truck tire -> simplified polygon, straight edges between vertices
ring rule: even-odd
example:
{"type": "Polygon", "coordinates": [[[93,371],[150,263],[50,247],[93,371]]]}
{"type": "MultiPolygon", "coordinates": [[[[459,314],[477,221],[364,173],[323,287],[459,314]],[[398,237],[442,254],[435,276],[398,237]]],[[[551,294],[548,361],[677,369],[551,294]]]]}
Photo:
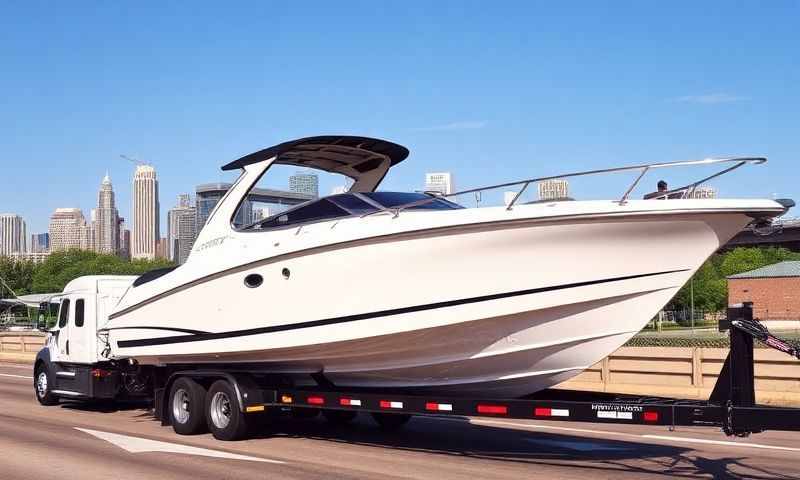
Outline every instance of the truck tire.
{"type": "Polygon", "coordinates": [[[335,410],[322,410],[322,414],[327,421],[335,425],[344,425],[349,423],[355,419],[357,415],[357,411],[335,410]]]}
{"type": "Polygon", "coordinates": [[[239,407],[237,395],[232,385],[226,380],[217,380],[210,388],[206,397],[205,408],[207,425],[214,437],[219,440],[228,441],[233,441],[245,438],[248,428],[248,420],[239,407]]]}
{"type": "Polygon", "coordinates": [[[34,391],[38,402],[44,406],[51,406],[59,404],[59,398],[52,393],[53,382],[48,368],[44,363],[40,363],[35,369],[34,382],[34,391]]]}
{"type": "Polygon", "coordinates": [[[207,432],[204,412],[204,408],[206,397],[206,391],[204,387],[189,377],[181,377],[174,382],[170,390],[167,407],[170,420],[175,432],[181,435],[193,435],[207,432]]]}
{"type": "Polygon", "coordinates": [[[411,415],[407,414],[391,413],[376,413],[372,413],[373,420],[384,430],[396,430],[402,427],[411,419],[411,415]]]}

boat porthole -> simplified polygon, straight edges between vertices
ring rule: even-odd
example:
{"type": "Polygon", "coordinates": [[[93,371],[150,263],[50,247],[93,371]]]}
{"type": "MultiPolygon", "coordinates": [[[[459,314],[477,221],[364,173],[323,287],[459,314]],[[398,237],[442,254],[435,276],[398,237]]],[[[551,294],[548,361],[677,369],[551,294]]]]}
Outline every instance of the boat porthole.
{"type": "Polygon", "coordinates": [[[285,279],[289,279],[291,274],[289,269],[287,268],[283,268],[282,270],[282,274],[285,279]]]}
{"type": "Polygon", "coordinates": [[[251,288],[255,288],[260,286],[263,282],[263,277],[258,274],[250,274],[245,277],[244,282],[247,287],[251,288]]]}

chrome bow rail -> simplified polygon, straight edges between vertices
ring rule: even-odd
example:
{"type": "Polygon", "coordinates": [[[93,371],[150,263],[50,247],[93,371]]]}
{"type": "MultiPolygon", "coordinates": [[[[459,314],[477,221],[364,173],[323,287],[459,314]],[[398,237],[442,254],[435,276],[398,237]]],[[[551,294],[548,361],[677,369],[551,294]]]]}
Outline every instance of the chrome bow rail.
{"type": "Polygon", "coordinates": [[[424,199],[370,213],[366,215],[388,211],[394,213],[395,218],[403,210],[428,203],[440,198],[444,198],[502,188],[517,186],[522,186],[507,207],[510,211],[531,183],[549,180],[609,173],[629,171],[639,171],[639,174],[617,202],[621,205],[627,203],[628,197],[648,171],[656,169],[683,166],[689,166],[706,165],[722,163],[734,163],[732,165],[697,181],[675,189],[661,192],[651,198],[655,199],[674,198],[689,198],[701,184],[738,168],[746,164],[762,164],[768,160],[763,157],[727,157],[723,158],[708,158],[700,160],[694,160],[647,164],[577,172],[527,179],[518,181],[465,190],[449,194],[441,194],[424,199]]]}

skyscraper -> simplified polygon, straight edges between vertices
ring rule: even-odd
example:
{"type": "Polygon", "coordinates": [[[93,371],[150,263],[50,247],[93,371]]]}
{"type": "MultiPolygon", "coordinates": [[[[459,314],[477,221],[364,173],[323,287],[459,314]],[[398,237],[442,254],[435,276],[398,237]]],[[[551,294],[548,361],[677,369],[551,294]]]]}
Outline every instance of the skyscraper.
{"type": "Polygon", "coordinates": [[[87,226],[85,218],[81,210],[77,208],[57,208],[51,216],[49,227],[50,247],[51,252],[62,250],[82,248],[82,244],[89,242],[85,237],[87,226]]]}
{"type": "Polygon", "coordinates": [[[539,200],[551,200],[569,198],[569,184],[567,180],[561,179],[550,179],[538,183],[538,192],[539,200]]]}
{"type": "Polygon", "coordinates": [[[138,165],[133,178],[132,201],[132,213],[133,229],[131,241],[131,258],[136,259],[153,259],[156,255],[156,250],[160,237],[159,225],[160,221],[159,213],[158,184],[155,169],[150,165],[138,165]]]}
{"type": "Polygon", "coordinates": [[[119,225],[118,238],[119,239],[118,254],[121,258],[126,259],[130,259],[131,232],[126,226],[124,218],[120,217],[119,225]]]}
{"type": "Polygon", "coordinates": [[[108,174],[102,180],[98,196],[98,205],[96,210],[95,227],[95,250],[100,253],[109,254],[116,254],[118,249],[118,214],[115,204],[115,197],[112,184],[108,174]]]}
{"type": "Polygon", "coordinates": [[[42,253],[49,252],[50,246],[50,241],[48,233],[42,233],[38,234],[31,234],[31,242],[29,245],[29,249],[31,253],[42,253]]]}
{"type": "Polygon", "coordinates": [[[168,255],[170,260],[179,264],[183,264],[189,256],[196,234],[196,209],[190,205],[190,194],[182,194],[178,196],[177,205],[168,211],[168,230],[167,234],[168,244],[168,255]]]}
{"type": "Polygon", "coordinates": [[[298,172],[289,177],[289,191],[309,195],[316,199],[319,195],[319,177],[313,173],[298,172]]]}
{"type": "Polygon", "coordinates": [[[0,256],[7,256],[13,253],[27,253],[27,235],[26,224],[21,216],[14,214],[0,214],[0,256]]]}
{"type": "Polygon", "coordinates": [[[453,175],[449,172],[434,172],[430,173],[426,173],[425,180],[425,191],[430,192],[438,192],[442,194],[450,194],[455,192],[453,181],[453,175]]]}

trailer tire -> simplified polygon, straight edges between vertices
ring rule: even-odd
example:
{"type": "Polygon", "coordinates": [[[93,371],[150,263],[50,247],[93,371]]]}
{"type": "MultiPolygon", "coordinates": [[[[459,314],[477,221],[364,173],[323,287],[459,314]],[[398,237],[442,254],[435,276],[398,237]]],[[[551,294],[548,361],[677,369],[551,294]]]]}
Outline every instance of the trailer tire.
{"type": "Polygon", "coordinates": [[[247,434],[249,420],[239,407],[237,394],[232,385],[226,380],[217,380],[210,388],[206,397],[205,408],[207,425],[214,437],[219,440],[232,441],[243,439],[247,434]]]}
{"type": "Polygon", "coordinates": [[[40,363],[35,369],[34,382],[34,391],[38,402],[44,406],[53,406],[59,403],[58,397],[53,394],[52,391],[53,380],[50,374],[50,370],[44,363],[40,363]]]}
{"type": "Polygon", "coordinates": [[[404,426],[411,418],[411,414],[389,413],[372,413],[373,420],[384,430],[397,430],[404,426]]]}
{"type": "Polygon", "coordinates": [[[206,422],[204,412],[206,396],[206,389],[200,384],[188,377],[180,377],[172,384],[167,405],[169,418],[175,432],[181,435],[196,435],[207,431],[206,422]]]}
{"type": "Polygon", "coordinates": [[[349,423],[355,419],[357,415],[357,411],[337,410],[322,410],[322,414],[329,423],[336,425],[345,425],[349,423]]]}

